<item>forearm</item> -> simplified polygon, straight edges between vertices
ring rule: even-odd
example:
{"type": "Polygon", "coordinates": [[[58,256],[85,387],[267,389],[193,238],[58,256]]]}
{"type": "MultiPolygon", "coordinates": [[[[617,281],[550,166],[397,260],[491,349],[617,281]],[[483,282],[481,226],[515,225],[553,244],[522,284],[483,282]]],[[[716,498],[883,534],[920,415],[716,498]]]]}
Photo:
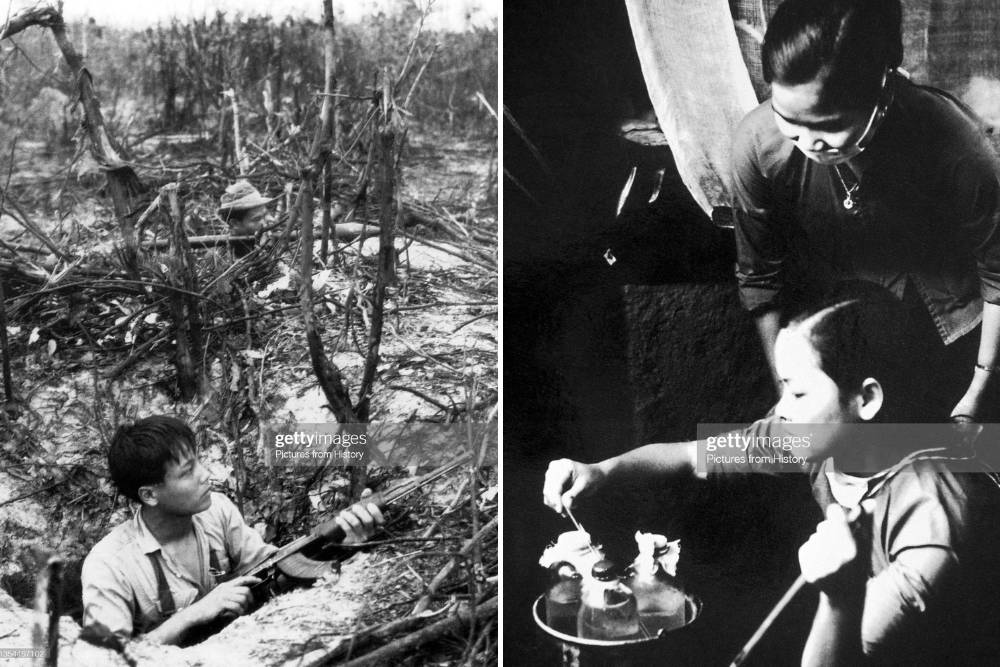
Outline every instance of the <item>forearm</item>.
{"type": "Polygon", "coordinates": [[[688,473],[693,471],[697,462],[697,444],[694,440],[688,442],[648,444],[612,458],[607,459],[597,464],[604,476],[609,480],[616,478],[625,478],[634,479],[645,476],[650,477],[673,474],[688,473]]]}
{"type": "Polygon", "coordinates": [[[993,388],[997,386],[1000,371],[997,367],[1000,361],[1000,305],[984,302],[980,339],[975,366],[972,372],[972,378],[966,391],[952,411],[952,416],[967,415],[974,418],[979,416],[993,388]]]}
{"type": "Polygon", "coordinates": [[[763,347],[768,366],[776,386],[780,386],[779,380],[775,366],[774,355],[774,349],[775,343],[780,327],[780,316],[779,311],[771,309],[764,312],[756,316],[756,324],[763,347]]]}
{"type": "Polygon", "coordinates": [[[201,619],[196,607],[192,605],[177,612],[152,631],[144,635],[149,641],[156,643],[175,645],[182,641],[188,630],[205,622],[201,619]]]}
{"type": "Polygon", "coordinates": [[[863,604],[863,598],[832,599],[825,593],[820,593],[820,600],[802,656],[802,667],[833,667],[844,666],[853,667],[864,664],[864,657],[861,640],[861,624],[863,604]]]}
{"type": "MultiPolygon", "coordinates": [[[[997,366],[1000,361],[1000,305],[984,302],[980,344],[977,357],[977,364],[988,368],[997,366]]],[[[982,371],[977,369],[977,373],[982,371]]]]}

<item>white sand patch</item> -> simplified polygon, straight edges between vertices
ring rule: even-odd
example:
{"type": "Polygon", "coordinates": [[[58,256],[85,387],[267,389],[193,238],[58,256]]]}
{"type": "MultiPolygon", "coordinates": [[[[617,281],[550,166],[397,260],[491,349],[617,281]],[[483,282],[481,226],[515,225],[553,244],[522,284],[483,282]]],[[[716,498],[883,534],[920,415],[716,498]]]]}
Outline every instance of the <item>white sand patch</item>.
{"type": "MultiPolygon", "coordinates": [[[[423,244],[418,241],[414,241],[407,246],[406,239],[396,238],[394,246],[399,253],[401,262],[408,262],[411,269],[426,270],[452,269],[461,266],[465,263],[461,258],[447,252],[423,244]]],[[[378,254],[380,242],[376,237],[365,240],[361,251],[363,256],[374,256],[378,254]]],[[[462,252],[445,243],[440,243],[440,246],[462,252]]]]}

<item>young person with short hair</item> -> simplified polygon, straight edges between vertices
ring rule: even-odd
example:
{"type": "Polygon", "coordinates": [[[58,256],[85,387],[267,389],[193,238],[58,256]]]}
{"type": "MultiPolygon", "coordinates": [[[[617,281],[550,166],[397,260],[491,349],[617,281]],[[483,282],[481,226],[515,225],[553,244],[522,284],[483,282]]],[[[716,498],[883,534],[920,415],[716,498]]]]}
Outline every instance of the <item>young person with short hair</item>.
{"type": "MultiPolygon", "coordinates": [[[[783,392],[772,417],[750,427],[745,434],[771,437],[812,432],[809,446],[796,449],[806,464],[783,462],[765,447],[751,444],[746,456],[705,461],[706,474],[797,471],[809,473],[815,498],[827,516],[798,554],[802,572],[820,591],[820,603],[801,657],[803,665],[991,665],[1000,653],[1000,559],[996,555],[1000,540],[996,517],[1000,515],[1000,490],[994,477],[967,451],[947,443],[887,436],[888,431],[870,426],[891,415],[894,420],[920,419],[908,397],[914,388],[913,366],[896,344],[893,325],[902,307],[892,296],[835,302],[793,322],[778,333],[773,353],[783,392]],[[848,512],[858,513],[855,529],[848,525],[848,512]]],[[[579,496],[627,479],[698,471],[699,442],[648,445],[591,465],[563,459],[550,462],[543,489],[544,502],[559,513],[579,496]]]]}
{"type": "MultiPolygon", "coordinates": [[[[191,630],[224,616],[245,614],[252,601],[250,588],[261,580],[246,575],[219,584],[219,578],[244,566],[257,562],[277,550],[248,526],[233,503],[223,494],[210,492],[208,472],[199,460],[194,433],[183,421],[161,414],[119,427],[112,440],[108,460],[111,478],[121,494],[138,504],[132,519],[118,526],[93,547],[82,567],[84,637],[117,644],[141,633],[151,640],[168,644],[182,643],[191,630]]],[[[338,522],[347,534],[346,543],[365,541],[384,520],[377,504],[361,502],[338,515],[338,522]]]]}

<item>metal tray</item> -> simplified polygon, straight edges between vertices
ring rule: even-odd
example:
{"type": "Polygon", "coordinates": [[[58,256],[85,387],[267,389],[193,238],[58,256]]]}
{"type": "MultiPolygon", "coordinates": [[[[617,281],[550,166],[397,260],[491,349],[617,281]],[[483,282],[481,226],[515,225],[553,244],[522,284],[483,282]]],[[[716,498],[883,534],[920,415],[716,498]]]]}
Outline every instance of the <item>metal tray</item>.
{"type": "Polygon", "coordinates": [[[617,640],[602,640],[582,638],[575,635],[569,635],[554,629],[547,624],[545,617],[545,594],[541,595],[537,598],[532,606],[532,612],[535,623],[547,634],[565,644],[581,648],[593,649],[602,647],[610,649],[647,644],[659,641],[684,630],[694,622],[701,613],[702,605],[701,601],[695,596],[685,593],[686,599],[686,622],[683,626],[645,638],[637,638],[617,640]]]}

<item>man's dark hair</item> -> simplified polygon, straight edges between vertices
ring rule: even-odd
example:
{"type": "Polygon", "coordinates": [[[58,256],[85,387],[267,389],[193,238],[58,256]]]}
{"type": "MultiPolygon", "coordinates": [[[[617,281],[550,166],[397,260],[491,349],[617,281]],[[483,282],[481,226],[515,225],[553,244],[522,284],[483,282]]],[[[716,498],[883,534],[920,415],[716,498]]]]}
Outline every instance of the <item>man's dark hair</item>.
{"type": "Polygon", "coordinates": [[[877,101],[885,72],[900,66],[903,56],[902,27],[902,8],[899,0],[786,0],[776,11],[767,29],[762,50],[762,66],[766,82],[793,85],[807,83],[819,77],[822,81],[821,106],[826,109],[860,110],[873,106],[877,101]]]}
{"type": "Polygon", "coordinates": [[[138,420],[133,424],[120,426],[113,436],[108,456],[108,464],[112,480],[122,494],[135,501],[139,502],[138,489],[146,485],[153,485],[163,482],[168,462],[180,463],[184,455],[194,455],[197,450],[195,435],[189,426],[180,420],[170,416],[158,415],[138,420]]]}

